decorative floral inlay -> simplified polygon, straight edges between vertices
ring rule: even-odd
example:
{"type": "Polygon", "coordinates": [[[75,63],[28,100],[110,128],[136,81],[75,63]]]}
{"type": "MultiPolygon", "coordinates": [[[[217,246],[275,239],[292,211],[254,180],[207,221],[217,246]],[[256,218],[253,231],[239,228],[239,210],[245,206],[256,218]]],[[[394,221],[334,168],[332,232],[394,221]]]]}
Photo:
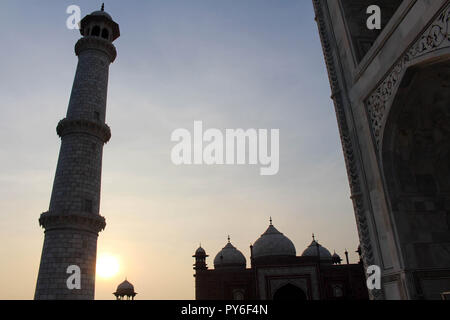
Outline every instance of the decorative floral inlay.
{"type": "Polygon", "coordinates": [[[412,61],[424,55],[439,49],[450,47],[450,4],[439,14],[437,19],[428,27],[419,40],[414,43],[407,52],[403,54],[393,67],[390,72],[379,86],[374,91],[365,102],[367,112],[375,142],[375,145],[378,150],[381,140],[381,135],[387,113],[387,103],[396,91],[400,81],[406,69],[412,61]]]}

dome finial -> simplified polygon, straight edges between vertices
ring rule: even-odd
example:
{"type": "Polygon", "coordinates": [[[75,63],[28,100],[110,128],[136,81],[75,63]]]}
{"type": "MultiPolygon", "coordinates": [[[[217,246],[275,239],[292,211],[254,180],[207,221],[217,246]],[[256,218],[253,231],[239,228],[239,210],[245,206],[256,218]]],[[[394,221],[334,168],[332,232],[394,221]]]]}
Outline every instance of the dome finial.
{"type": "Polygon", "coordinates": [[[228,243],[231,243],[231,239],[229,234],[228,237],[228,243]]]}
{"type": "Polygon", "coordinates": [[[273,225],[272,221],[272,217],[270,217],[270,225],[273,225]]]}
{"type": "Polygon", "coordinates": [[[104,11],[104,3],[102,3],[101,10],[102,11],[104,11]]]}
{"type": "Polygon", "coordinates": [[[315,240],[315,234],[313,232],[312,236],[314,242],[315,240]]]}

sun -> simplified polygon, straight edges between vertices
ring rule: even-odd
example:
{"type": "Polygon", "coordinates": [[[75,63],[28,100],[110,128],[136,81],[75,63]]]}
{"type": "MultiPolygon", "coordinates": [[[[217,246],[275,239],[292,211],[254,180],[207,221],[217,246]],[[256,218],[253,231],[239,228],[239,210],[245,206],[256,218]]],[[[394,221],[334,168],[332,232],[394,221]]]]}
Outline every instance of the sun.
{"type": "Polygon", "coordinates": [[[101,278],[110,278],[117,274],[118,273],[120,268],[118,259],[114,256],[109,254],[102,254],[98,257],[96,267],[96,274],[101,278]]]}

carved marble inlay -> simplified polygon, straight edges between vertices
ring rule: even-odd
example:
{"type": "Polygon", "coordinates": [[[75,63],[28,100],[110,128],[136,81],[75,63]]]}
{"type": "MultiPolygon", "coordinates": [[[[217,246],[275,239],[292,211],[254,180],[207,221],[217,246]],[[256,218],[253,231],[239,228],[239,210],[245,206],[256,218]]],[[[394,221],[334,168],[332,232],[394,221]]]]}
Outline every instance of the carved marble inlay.
{"type": "Polygon", "coordinates": [[[438,17],[425,31],[422,35],[401,57],[391,69],[389,73],[382,82],[368,98],[365,103],[370,124],[375,142],[375,147],[379,149],[382,137],[382,132],[387,115],[388,101],[390,101],[398,87],[405,71],[412,61],[424,55],[442,48],[450,47],[450,3],[438,16],[438,17]]]}
{"type": "MultiPolygon", "coordinates": [[[[372,246],[371,235],[367,213],[369,212],[368,202],[363,192],[364,187],[364,181],[359,168],[360,160],[354,132],[351,129],[347,120],[349,114],[343,99],[344,94],[341,88],[337,67],[339,64],[334,60],[332,40],[331,39],[332,33],[328,31],[325,14],[325,10],[321,5],[326,6],[326,1],[320,0],[313,0],[319,32],[330,82],[337,118],[348,176],[358,230],[364,264],[366,268],[371,265],[375,264],[374,250],[372,246]]],[[[383,294],[382,290],[374,290],[369,293],[373,299],[383,299],[383,294]]]]}

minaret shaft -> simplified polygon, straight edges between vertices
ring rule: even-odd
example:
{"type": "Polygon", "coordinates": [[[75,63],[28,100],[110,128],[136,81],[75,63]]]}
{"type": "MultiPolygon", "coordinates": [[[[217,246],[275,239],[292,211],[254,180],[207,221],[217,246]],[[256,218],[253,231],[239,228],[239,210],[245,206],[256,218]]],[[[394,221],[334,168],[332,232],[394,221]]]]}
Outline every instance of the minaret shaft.
{"type": "Polygon", "coordinates": [[[97,126],[100,132],[90,132],[88,128],[77,128],[75,132],[62,136],[62,140],[59,159],[55,177],[49,211],[63,214],[67,213],[80,212],[99,214],[101,179],[102,157],[104,138],[101,134],[102,128],[105,132],[109,130],[105,125],[106,104],[109,62],[109,58],[104,52],[93,50],[87,50],[80,53],[78,65],[65,122],[76,127],[76,121],[82,121],[88,126],[97,126]]]}
{"type": "Polygon", "coordinates": [[[61,139],[61,147],[48,211],[42,214],[39,220],[40,224],[46,230],[35,294],[35,299],[94,299],[95,285],[95,271],[98,233],[106,226],[105,220],[100,214],[100,200],[103,145],[109,141],[111,135],[109,127],[105,123],[109,66],[116,58],[116,50],[111,41],[119,36],[118,25],[102,11],[97,11],[81,20],[83,37],[76,43],[75,52],[79,58],[66,118],[60,121],[56,130],[61,139]],[[71,287],[68,282],[74,284],[73,272],[67,269],[74,265],[80,269],[80,287],[71,287]],[[95,28],[99,28],[102,32],[96,33],[95,28]]]}

